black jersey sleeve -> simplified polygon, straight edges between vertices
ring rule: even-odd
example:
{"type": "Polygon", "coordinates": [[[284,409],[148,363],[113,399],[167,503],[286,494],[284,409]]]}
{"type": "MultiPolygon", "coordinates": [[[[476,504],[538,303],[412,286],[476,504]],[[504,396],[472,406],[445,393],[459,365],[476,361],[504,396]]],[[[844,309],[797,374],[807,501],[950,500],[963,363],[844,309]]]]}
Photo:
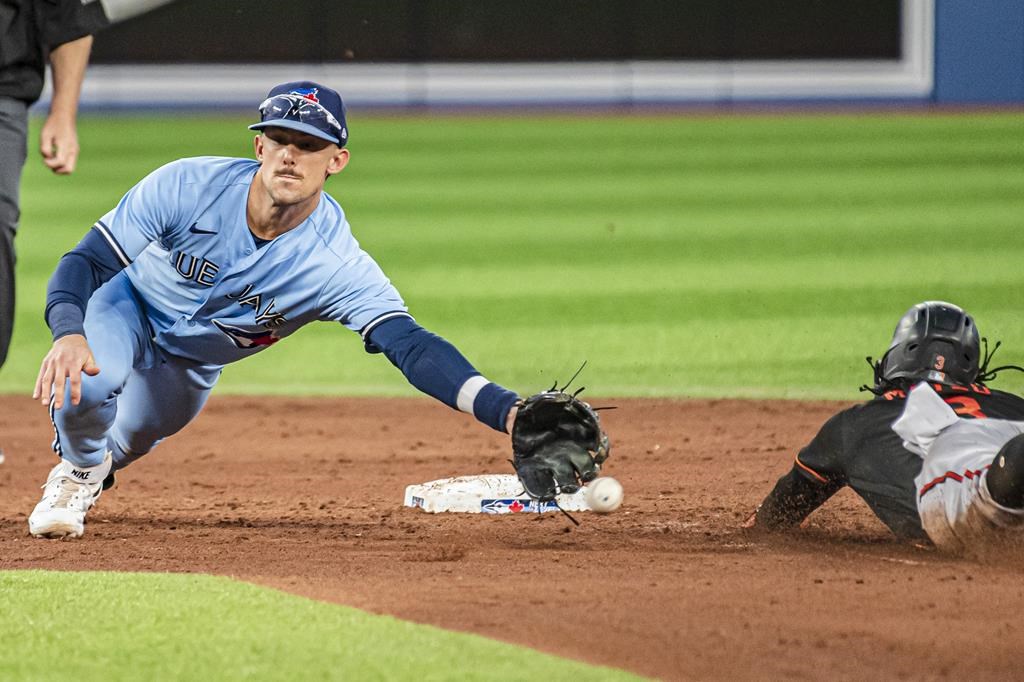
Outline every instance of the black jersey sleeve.
{"type": "Polygon", "coordinates": [[[46,3],[39,3],[43,13],[42,22],[42,38],[47,48],[52,49],[66,43],[95,33],[109,25],[109,23],[101,3],[97,2],[93,3],[86,0],[57,0],[46,3]]]}
{"type": "Polygon", "coordinates": [[[779,480],[774,488],[761,504],[755,515],[755,525],[762,528],[777,529],[791,527],[799,524],[813,511],[823,504],[843,486],[835,483],[822,483],[806,477],[795,464],[792,470],[779,480]]]}
{"type": "Polygon", "coordinates": [[[812,441],[798,453],[794,466],[803,476],[823,484],[838,483],[840,487],[846,484],[843,457],[844,448],[843,437],[844,424],[848,411],[844,410],[832,416],[821,428],[812,441]]]}
{"type": "Polygon", "coordinates": [[[845,485],[846,481],[842,466],[843,422],[844,412],[835,415],[826,422],[812,441],[800,451],[790,472],[780,479],[756,512],[755,523],[757,527],[778,529],[797,525],[845,485]]]}

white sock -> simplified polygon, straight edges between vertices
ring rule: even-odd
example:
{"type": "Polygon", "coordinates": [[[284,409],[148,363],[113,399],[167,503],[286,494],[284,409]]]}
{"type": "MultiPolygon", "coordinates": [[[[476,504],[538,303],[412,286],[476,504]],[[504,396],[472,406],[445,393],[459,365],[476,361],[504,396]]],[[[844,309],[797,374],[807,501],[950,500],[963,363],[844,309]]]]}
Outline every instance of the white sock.
{"type": "Polygon", "coordinates": [[[75,480],[88,485],[93,486],[101,485],[103,481],[110,472],[112,464],[111,453],[107,451],[102,462],[98,465],[91,467],[83,467],[77,466],[65,459],[62,459],[61,464],[62,470],[65,475],[75,480]]]}

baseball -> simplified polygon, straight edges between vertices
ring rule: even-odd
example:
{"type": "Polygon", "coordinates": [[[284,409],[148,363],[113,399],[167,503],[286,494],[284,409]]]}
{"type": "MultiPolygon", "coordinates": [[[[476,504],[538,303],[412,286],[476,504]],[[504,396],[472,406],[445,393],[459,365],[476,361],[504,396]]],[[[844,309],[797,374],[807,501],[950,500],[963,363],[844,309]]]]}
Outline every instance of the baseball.
{"type": "Polygon", "coordinates": [[[623,499],[623,487],[616,479],[609,477],[599,477],[590,483],[586,488],[585,499],[590,509],[599,513],[609,513],[619,508],[623,499]]]}

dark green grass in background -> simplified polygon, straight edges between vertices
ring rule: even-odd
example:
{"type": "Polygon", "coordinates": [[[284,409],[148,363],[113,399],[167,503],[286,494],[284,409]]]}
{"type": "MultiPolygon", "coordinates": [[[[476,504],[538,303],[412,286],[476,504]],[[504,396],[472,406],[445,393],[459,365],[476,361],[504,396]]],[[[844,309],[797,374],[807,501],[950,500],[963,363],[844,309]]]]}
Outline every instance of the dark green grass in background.
{"type": "MultiPolygon", "coordinates": [[[[584,359],[589,363],[581,381],[592,395],[752,396],[857,398],[856,387],[871,377],[863,356],[883,353],[899,314],[921,299],[949,299],[973,311],[984,334],[1006,343],[996,360],[1024,364],[1024,235],[1024,114],[699,116],[373,117],[352,111],[352,163],[327,189],[346,209],[357,238],[389,273],[420,323],[453,341],[486,375],[525,394],[568,378],[584,359]]],[[[83,152],[78,172],[70,178],[51,177],[32,153],[24,180],[19,275],[21,291],[14,349],[0,376],[0,391],[28,392],[49,339],[41,318],[46,280],[59,256],[143,174],[174,158],[196,155],[252,155],[246,118],[85,117],[79,122],[83,152]]],[[[356,335],[332,324],[316,324],[226,371],[217,392],[416,394],[382,356],[366,356],[356,335]]],[[[1007,374],[994,385],[1020,390],[1024,377],[1007,374]]]]}

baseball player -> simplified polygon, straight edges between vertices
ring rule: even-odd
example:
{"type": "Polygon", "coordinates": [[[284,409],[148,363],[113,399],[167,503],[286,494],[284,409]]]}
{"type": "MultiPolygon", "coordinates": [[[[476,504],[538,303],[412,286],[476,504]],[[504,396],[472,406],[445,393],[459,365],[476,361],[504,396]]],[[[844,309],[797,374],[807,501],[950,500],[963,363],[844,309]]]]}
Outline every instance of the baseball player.
{"type": "Polygon", "coordinates": [[[336,322],[360,334],[368,353],[383,353],[418,389],[500,431],[510,431],[519,396],[483,377],[450,343],[419,326],[378,264],[360,248],[338,203],[323,191],[326,180],[344,169],[349,159],[346,112],[339,93],[314,82],[293,82],[274,87],[259,107],[254,160],[211,157],[181,159],[159,168],[133,187],[58,264],[48,286],[45,316],[55,340],[39,371],[33,396],[49,406],[56,434],[53,446],[61,461],[48,474],[42,499],[29,517],[30,534],[40,537],[81,537],[87,514],[115,472],[146,454],[161,440],[179,431],[200,412],[224,365],[256,354],[314,320],[336,322]]]}
{"type": "Polygon", "coordinates": [[[1024,523],[1024,398],[987,387],[998,371],[1016,366],[987,369],[993,353],[981,357],[978,331],[971,316],[951,303],[932,301],[915,305],[901,318],[886,354],[874,365],[874,386],[862,388],[876,394],[874,399],[841,411],[826,422],[812,441],[797,454],[795,463],[744,525],[749,528],[779,530],[795,527],[845,485],[850,486],[897,537],[910,540],[930,540],[939,548],[957,553],[993,542],[1009,542],[1006,530],[1024,523]]]}

